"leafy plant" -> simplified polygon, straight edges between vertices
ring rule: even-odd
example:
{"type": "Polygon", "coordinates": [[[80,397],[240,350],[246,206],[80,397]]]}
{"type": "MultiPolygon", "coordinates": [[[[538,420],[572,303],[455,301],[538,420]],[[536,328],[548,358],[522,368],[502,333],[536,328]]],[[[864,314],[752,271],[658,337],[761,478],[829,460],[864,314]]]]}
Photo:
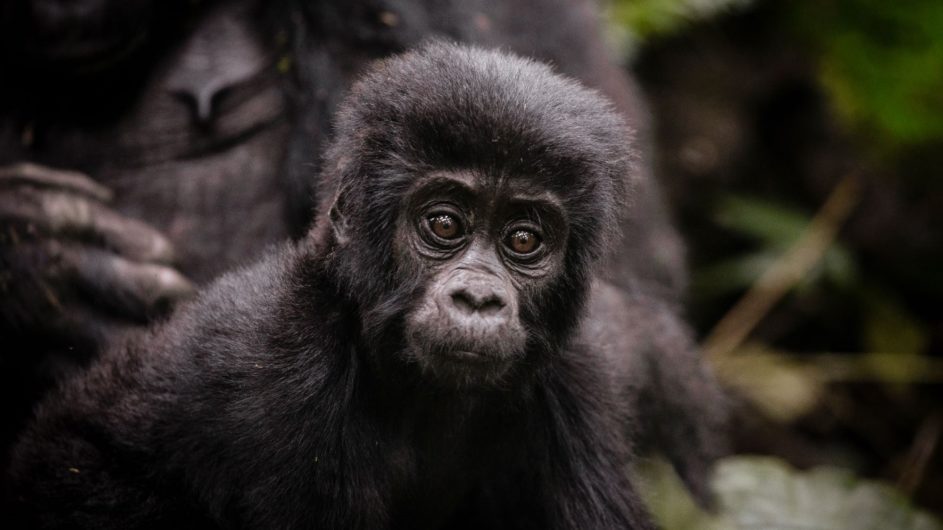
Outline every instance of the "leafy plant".
{"type": "Polygon", "coordinates": [[[887,144],[891,147],[943,140],[943,3],[936,0],[912,0],[905,5],[881,0],[806,0],[788,4],[787,12],[791,17],[792,26],[818,50],[822,80],[840,114],[860,129],[877,137],[877,145],[887,144]]]}
{"type": "Polygon", "coordinates": [[[656,36],[673,32],[694,21],[712,16],[718,12],[748,4],[753,0],[614,0],[610,6],[610,19],[630,33],[633,40],[643,40],[656,36]]]}
{"type": "Polygon", "coordinates": [[[645,484],[650,509],[665,530],[801,529],[820,530],[943,530],[943,525],[931,515],[916,508],[899,492],[887,484],[861,479],[848,470],[830,467],[799,471],[776,458],[739,456],[724,459],[717,465],[712,482],[718,505],[717,514],[710,514],[696,507],[669,466],[661,461],[651,461],[639,471],[645,484]]]}
{"type": "MultiPolygon", "coordinates": [[[[714,215],[715,224],[757,242],[757,250],[710,265],[695,271],[694,290],[701,297],[724,295],[743,290],[751,285],[788,249],[798,240],[811,221],[811,216],[801,211],[770,200],[740,195],[729,195],[720,201],[714,215]]],[[[798,288],[806,290],[825,281],[838,286],[854,285],[857,275],[855,263],[850,252],[840,244],[834,244],[825,254],[820,265],[804,278],[798,288]]]]}

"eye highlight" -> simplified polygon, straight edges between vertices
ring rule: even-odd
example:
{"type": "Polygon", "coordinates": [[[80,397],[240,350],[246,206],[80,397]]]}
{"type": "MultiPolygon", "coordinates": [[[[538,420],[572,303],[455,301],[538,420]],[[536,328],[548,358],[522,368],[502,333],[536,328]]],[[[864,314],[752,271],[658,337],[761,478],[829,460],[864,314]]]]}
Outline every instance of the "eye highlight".
{"type": "Polygon", "coordinates": [[[463,235],[463,230],[459,221],[452,215],[445,213],[437,213],[430,215],[427,219],[430,230],[438,237],[448,240],[453,240],[463,235]]]}
{"type": "Polygon", "coordinates": [[[505,240],[505,244],[513,253],[521,255],[527,255],[536,251],[541,246],[541,240],[539,235],[532,231],[523,229],[517,229],[508,234],[505,240]]]}
{"type": "Polygon", "coordinates": [[[468,220],[459,207],[450,203],[438,203],[427,207],[417,220],[417,227],[419,234],[428,248],[441,251],[451,251],[463,245],[467,239],[468,229],[468,220]]]}

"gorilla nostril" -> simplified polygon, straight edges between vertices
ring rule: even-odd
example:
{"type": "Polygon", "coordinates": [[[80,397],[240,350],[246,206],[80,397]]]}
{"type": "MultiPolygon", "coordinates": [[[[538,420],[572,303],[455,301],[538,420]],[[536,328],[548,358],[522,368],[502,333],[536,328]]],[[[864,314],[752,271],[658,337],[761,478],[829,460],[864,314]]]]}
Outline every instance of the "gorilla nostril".
{"type": "Polygon", "coordinates": [[[505,305],[503,301],[499,298],[495,296],[488,299],[484,300],[482,304],[479,306],[478,311],[483,314],[488,315],[492,315],[498,313],[505,305]]]}
{"type": "Polygon", "coordinates": [[[454,306],[459,309],[462,313],[469,314],[473,313],[475,309],[473,302],[465,293],[460,291],[451,295],[454,306]]]}
{"type": "Polygon", "coordinates": [[[478,313],[484,315],[492,315],[501,311],[505,305],[504,301],[498,296],[493,294],[482,296],[477,296],[465,290],[461,290],[451,294],[453,305],[463,313],[468,314],[478,313]]]}

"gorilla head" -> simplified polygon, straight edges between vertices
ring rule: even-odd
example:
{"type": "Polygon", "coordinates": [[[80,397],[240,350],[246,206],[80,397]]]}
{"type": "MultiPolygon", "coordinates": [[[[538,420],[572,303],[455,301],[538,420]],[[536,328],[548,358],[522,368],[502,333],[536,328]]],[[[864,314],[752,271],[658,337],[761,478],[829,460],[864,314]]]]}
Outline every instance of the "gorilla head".
{"type": "Polygon", "coordinates": [[[586,294],[590,268],[616,234],[632,168],[626,128],[603,98],[539,64],[504,54],[433,42],[412,53],[382,62],[355,85],[339,115],[336,142],[327,157],[324,196],[327,201],[318,233],[334,242],[334,264],[361,316],[362,332],[374,356],[412,363],[444,384],[484,386],[501,382],[521,365],[539,365],[571,335],[586,294]]]}

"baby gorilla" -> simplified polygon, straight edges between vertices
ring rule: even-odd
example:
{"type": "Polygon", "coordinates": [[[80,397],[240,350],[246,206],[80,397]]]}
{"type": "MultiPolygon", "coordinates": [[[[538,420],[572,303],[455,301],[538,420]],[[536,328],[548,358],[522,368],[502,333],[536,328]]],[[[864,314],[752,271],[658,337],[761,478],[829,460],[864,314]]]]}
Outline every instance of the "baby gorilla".
{"type": "Polygon", "coordinates": [[[579,335],[596,264],[616,235],[633,174],[626,128],[603,98],[537,63],[495,52],[436,43],[378,64],[354,87],[338,117],[336,141],[326,156],[320,220],[307,238],[248,269],[225,276],[162,325],[114,350],[48,399],[16,451],[12,495],[20,522],[27,526],[105,528],[485,528],[648,529],[652,526],[625,471],[629,458],[624,374],[613,354],[583,345],[579,335]]]}

